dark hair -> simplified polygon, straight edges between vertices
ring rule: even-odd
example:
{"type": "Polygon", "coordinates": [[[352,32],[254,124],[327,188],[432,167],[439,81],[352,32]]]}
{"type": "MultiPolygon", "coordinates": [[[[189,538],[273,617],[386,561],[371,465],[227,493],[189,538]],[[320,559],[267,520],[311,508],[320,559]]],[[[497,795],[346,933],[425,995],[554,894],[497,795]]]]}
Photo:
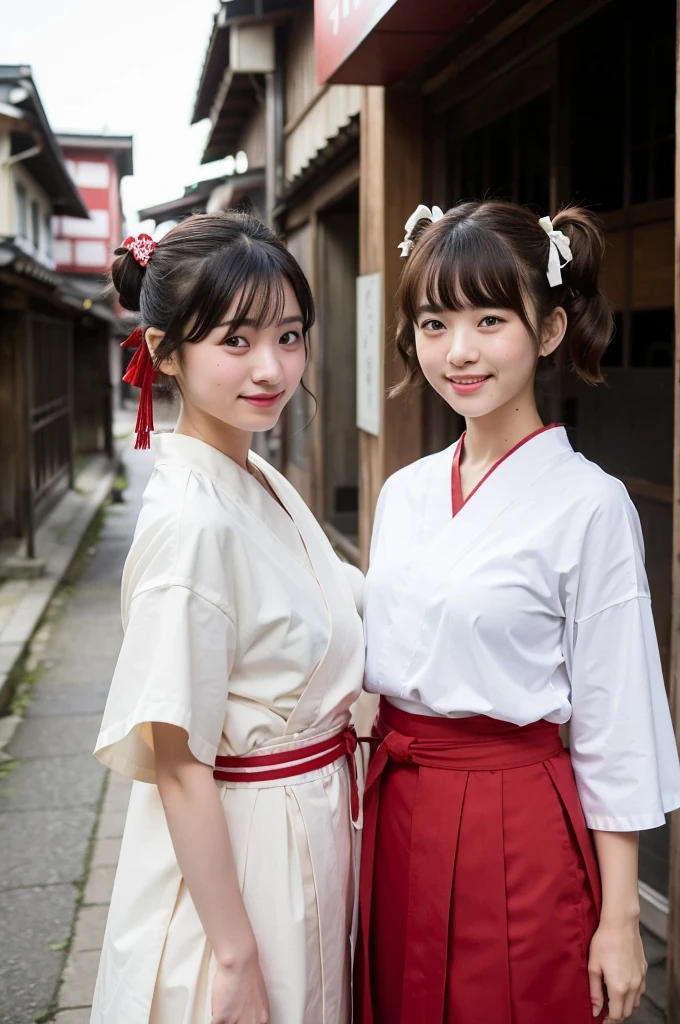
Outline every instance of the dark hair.
{"type": "Polygon", "coordinates": [[[141,328],[155,327],[166,334],[154,353],[156,367],[177,350],[180,358],[182,344],[198,342],[223,321],[226,313],[237,299],[238,304],[232,320],[235,331],[251,316],[258,329],[273,323],[282,315],[284,304],[283,282],[288,281],[301,307],[302,333],[307,351],[309,332],[315,320],[314,302],[306,277],[291,253],[269,228],[247,212],[229,211],[222,213],[192,215],[172,228],[157,244],[146,267],[140,265],[127,249],[119,248],[111,269],[111,277],[123,308],[140,313],[141,328]]]}
{"type": "Polygon", "coordinates": [[[551,242],[532,211],[517,204],[496,200],[463,203],[452,208],[438,222],[419,221],[413,234],[414,244],[403,271],[397,296],[398,308],[397,347],[406,367],[406,378],[392,391],[397,394],[423,377],[416,356],[414,324],[424,295],[428,304],[455,311],[471,306],[511,309],[521,318],[538,346],[543,321],[559,306],[567,313],[566,343],[574,370],[583,380],[594,384],[602,381],[600,362],[613,333],[613,314],[599,288],[598,275],[604,252],[604,234],[596,217],[583,207],[564,208],[553,219],[553,229],[562,231],[570,240],[573,260],[562,268],[562,283],[551,288],[546,277],[551,242]]]}

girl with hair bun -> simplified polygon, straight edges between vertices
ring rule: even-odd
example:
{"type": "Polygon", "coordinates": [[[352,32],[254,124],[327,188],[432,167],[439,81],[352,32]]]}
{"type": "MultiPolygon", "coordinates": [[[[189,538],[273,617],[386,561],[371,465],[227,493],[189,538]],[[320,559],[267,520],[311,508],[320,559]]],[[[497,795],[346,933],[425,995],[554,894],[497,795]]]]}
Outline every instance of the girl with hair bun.
{"type": "Polygon", "coordinates": [[[639,519],[623,485],[573,450],[562,425],[541,423],[534,396],[535,371],[565,344],[575,373],[593,385],[601,380],[600,361],[612,334],[612,314],[597,284],[604,243],[599,224],[584,208],[564,209],[550,222],[513,203],[465,202],[446,212],[419,207],[406,226],[397,342],[407,373],[398,391],[426,382],[467,422],[465,432],[453,446],[403,469],[387,480],[378,501],[365,594],[366,688],[381,697],[374,733],[378,743],[366,780],[356,1007],[359,1024],[576,1024],[627,1019],[641,1000],[646,968],[639,930],[638,831],[663,825],[665,814],[680,806],[680,770],[653,624],[639,519]],[[570,753],[563,748],[558,729],[570,722],[570,753]]]}
{"type": "Polygon", "coordinates": [[[139,345],[126,378],[143,389],[137,426],[138,446],[152,446],[156,461],[123,575],[122,604],[125,633],[95,752],[104,765],[134,779],[92,1010],[95,1024],[350,1024],[350,944],[354,906],[355,838],[359,796],[350,708],[361,691],[364,661],[363,630],[357,608],[362,575],[340,562],[309,510],[288,481],[249,449],[254,432],[272,429],[301,382],[315,310],[307,281],[291,254],[263,224],[244,213],[191,216],[155,244],[147,235],[125,240],[111,271],[122,305],[140,313],[140,327],[129,340],[139,345]],[[152,436],[151,387],[159,371],[175,382],[182,399],[176,432],[152,436]]]}

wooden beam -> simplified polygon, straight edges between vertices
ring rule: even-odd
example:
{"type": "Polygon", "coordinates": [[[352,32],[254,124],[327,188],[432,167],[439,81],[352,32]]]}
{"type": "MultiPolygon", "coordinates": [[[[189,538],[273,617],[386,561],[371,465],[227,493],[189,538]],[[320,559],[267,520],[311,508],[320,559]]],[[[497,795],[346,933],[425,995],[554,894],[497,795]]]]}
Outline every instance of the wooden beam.
{"type": "Polygon", "coordinates": [[[328,180],[323,182],[318,188],[309,191],[300,201],[290,208],[285,217],[285,230],[290,231],[298,228],[325,207],[331,205],[339,200],[356,188],[359,182],[359,158],[354,158],[328,180]]]}
{"type": "MultiPolygon", "coordinates": [[[[671,639],[670,702],[675,728],[676,740],[680,740],[680,345],[678,341],[680,337],[680,58],[677,47],[680,37],[680,2],[676,14],[676,116],[675,223],[675,264],[674,287],[675,321],[674,413],[673,502],[672,618],[671,639]]],[[[680,1019],[680,815],[677,810],[671,815],[670,834],[668,980],[668,1024],[676,1024],[680,1019]]]]}
{"type": "Polygon", "coordinates": [[[380,437],[360,431],[359,486],[360,490],[359,531],[362,566],[366,568],[376,502],[384,480],[397,469],[418,459],[422,455],[421,392],[395,399],[386,398],[388,389],[403,376],[393,340],[394,300],[401,268],[397,245],[403,240],[404,222],[422,198],[422,101],[419,97],[377,87],[365,87],[361,115],[360,190],[360,274],[381,272],[383,281],[383,323],[384,327],[382,411],[380,437]]]}

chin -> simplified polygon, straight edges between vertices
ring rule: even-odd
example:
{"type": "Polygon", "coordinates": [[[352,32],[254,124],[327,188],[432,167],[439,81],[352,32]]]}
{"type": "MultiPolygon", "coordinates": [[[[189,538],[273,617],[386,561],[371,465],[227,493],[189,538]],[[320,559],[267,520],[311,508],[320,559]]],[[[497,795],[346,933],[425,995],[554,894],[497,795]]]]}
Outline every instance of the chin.
{"type": "Polygon", "coordinates": [[[244,429],[254,433],[262,433],[270,430],[274,428],[280,419],[280,412],[273,413],[269,412],[268,414],[263,411],[255,415],[244,429]]]}

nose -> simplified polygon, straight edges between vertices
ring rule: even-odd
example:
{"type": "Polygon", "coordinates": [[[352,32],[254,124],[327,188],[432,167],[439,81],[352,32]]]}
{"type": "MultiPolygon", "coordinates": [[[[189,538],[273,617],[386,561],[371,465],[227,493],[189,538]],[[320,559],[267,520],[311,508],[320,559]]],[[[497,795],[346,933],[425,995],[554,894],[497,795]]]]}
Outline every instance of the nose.
{"type": "Polygon", "coordinates": [[[283,374],[280,356],[280,345],[272,346],[268,344],[259,344],[255,350],[256,356],[252,371],[252,378],[254,383],[273,385],[281,383],[283,374]]]}
{"type": "Polygon", "coordinates": [[[451,335],[451,342],[447,357],[447,362],[456,367],[463,367],[467,365],[476,363],[479,359],[479,352],[474,335],[467,324],[459,323],[452,328],[451,335]]]}

